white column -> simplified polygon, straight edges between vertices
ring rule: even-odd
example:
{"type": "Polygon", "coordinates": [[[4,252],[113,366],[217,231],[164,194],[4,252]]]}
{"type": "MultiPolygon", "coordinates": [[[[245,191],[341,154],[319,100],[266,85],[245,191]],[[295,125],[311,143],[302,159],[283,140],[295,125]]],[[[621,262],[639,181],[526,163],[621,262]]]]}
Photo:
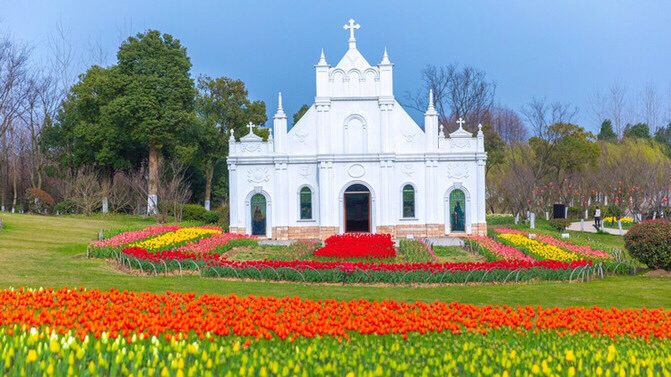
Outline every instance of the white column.
{"type": "Polygon", "coordinates": [[[476,199],[478,203],[477,207],[478,211],[477,216],[477,223],[482,224],[486,222],[485,180],[485,166],[486,160],[483,158],[479,158],[477,161],[477,190],[476,199]]]}
{"type": "Polygon", "coordinates": [[[240,221],[238,217],[238,206],[242,201],[238,198],[237,175],[237,166],[233,163],[228,163],[229,175],[229,209],[230,213],[229,226],[232,227],[240,227],[240,221]]]}

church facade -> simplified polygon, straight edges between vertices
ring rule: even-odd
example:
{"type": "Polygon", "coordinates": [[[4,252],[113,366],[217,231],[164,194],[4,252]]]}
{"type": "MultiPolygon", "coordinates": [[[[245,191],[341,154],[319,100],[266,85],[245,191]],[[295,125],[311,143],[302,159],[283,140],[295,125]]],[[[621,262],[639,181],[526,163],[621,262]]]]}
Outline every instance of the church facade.
{"type": "Polygon", "coordinates": [[[428,93],[423,129],[412,119],[395,99],[393,91],[393,66],[385,50],[380,63],[372,67],[357,49],[354,31],[360,27],[351,20],[345,27],[350,33],[348,50],[336,66],[327,64],[323,51],[316,65],[316,101],[291,130],[287,130],[287,117],[282,108],[282,98],[280,92],[277,111],[273,119],[273,131],[265,142],[251,131],[237,142],[231,134],[228,156],[230,212],[230,232],[248,234],[277,239],[324,239],[332,235],[350,232],[388,233],[397,238],[420,237],[463,236],[469,234],[486,234],[485,205],[485,171],[486,155],[482,130],[475,136],[463,129],[461,119],[458,130],[446,136],[439,125],[432,94],[428,93]]]}

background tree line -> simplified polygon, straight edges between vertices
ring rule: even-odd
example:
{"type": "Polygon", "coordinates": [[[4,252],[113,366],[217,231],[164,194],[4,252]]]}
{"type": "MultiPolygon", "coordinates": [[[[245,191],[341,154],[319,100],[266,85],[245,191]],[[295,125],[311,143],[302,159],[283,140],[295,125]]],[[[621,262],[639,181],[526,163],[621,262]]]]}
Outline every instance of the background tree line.
{"type": "MultiPolygon", "coordinates": [[[[72,51],[66,43],[55,43],[53,59],[40,65],[31,60],[31,48],[0,35],[0,209],[8,211],[58,211],[62,213],[120,212],[157,214],[160,220],[170,215],[181,216],[185,203],[196,203],[226,213],[228,179],[225,161],[231,132],[237,137],[247,134],[246,123],[262,125],[267,121],[265,103],[250,100],[244,82],[226,77],[191,76],[191,63],[185,47],[174,37],[151,29],[122,41],[113,64],[92,64],[84,73],[72,78],[72,51]]],[[[622,85],[614,84],[605,92],[595,92],[589,111],[601,130],[596,136],[574,123],[579,109],[572,105],[535,98],[518,111],[496,104],[496,85],[478,68],[454,65],[426,67],[422,72],[422,86],[414,93],[405,93],[404,104],[424,113],[428,89],[433,89],[435,105],[446,135],[455,130],[457,118],[465,118],[468,130],[475,133],[482,123],[488,155],[487,174],[487,205],[490,212],[545,212],[553,202],[564,202],[582,211],[598,203],[607,203],[622,212],[658,214],[665,210],[669,191],[671,136],[671,100],[664,101],[651,84],[630,97],[622,85]]],[[[293,117],[294,125],[309,108],[306,104],[293,117]]],[[[255,133],[267,139],[268,128],[254,129],[255,133]]]]}

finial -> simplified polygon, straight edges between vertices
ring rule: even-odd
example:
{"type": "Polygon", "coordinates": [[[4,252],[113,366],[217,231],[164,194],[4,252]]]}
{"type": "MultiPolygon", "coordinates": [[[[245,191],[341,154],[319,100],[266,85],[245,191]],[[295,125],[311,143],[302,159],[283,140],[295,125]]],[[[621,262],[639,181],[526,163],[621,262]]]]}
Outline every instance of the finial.
{"type": "Polygon", "coordinates": [[[349,46],[351,48],[356,48],[356,40],[354,36],[354,30],[360,28],[360,25],[356,24],[355,26],[355,22],[353,19],[349,19],[349,24],[344,25],[343,28],[350,31],[349,46]]]}
{"type": "Polygon", "coordinates": [[[444,136],[444,128],[442,124],[439,124],[439,136],[445,137],[444,136]]]}
{"type": "Polygon", "coordinates": [[[247,126],[249,129],[249,133],[250,135],[254,132],[253,131],[254,124],[250,121],[247,126]]]}
{"type": "Polygon", "coordinates": [[[230,131],[231,135],[230,136],[229,141],[233,142],[235,141],[234,132],[235,132],[234,129],[231,129],[230,131]]]}
{"type": "Polygon", "coordinates": [[[389,59],[388,56],[386,47],[385,47],[382,60],[380,64],[391,64],[389,59]]]}
{"type": "Polygon", "coordinates": [[[480,137],[484,136],[483,132],[482,131],[482,124],[478,124],[478,131],[477,136],[480,137]]]}
{"type": "Polygon", "coordinates": [[[462,127],[465,122],[461,117],[460,117],[458,121],[455,123],[459,124],[459,129],[463,129],[463,127],[462,127]]]}
{"type": "Polygon", "coordinates": [[[320,58],[317,64],[318,65],[327,65],[327,62],[326,62],[323,48],[322,47],[320,58]]]}
{"type": "Polygon", "coordinates": [[[278,109],[275,115],[275,118],[282,117],[286,117],[286,115],[283,110],[282,101],[282,94],[280,91],[278,94],[278,109]]]}
{"type": "Polygon", "coordinates": [[[272,141],[273,139],[273,128],[269,128],[269,132],[268,141],[272,141]]]}

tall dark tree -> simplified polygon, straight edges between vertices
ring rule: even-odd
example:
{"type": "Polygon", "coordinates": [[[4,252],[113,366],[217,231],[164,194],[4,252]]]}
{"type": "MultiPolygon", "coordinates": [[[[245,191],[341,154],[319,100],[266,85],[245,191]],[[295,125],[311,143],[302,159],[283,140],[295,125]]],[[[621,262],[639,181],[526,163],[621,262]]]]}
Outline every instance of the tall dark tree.
{"type": "MultiPolygon", "coordinates": [[[[267,121],[265,104],[261,101],[249,101],[247,89],[242,81],[224,77],[213,79],[207,76],[203,76],[198,78],[196,104],[198,139],[200,146],[199,158],[202,163],[206,181],[205,190],[205,207],[209,209],[212,189],[212,181],[218,162],[224,160],[228,154],[228,139],[232,130],[239,136],[243,134],[247,124],[251,122],[256,125],[261,125],[267,121]]],[[[267,138],[267,132],[257,132],[267,138]]]]}
{"type": "Polygon", "coordinates": [[[293,115],[293,125],[296,125],[298,122],[309,109],[309,107],[307,104],[303,104],[298,111],[294,114],[293,115]]]}
{"type": "Polygon", "coordinates": [[[606,119],[602,122],[599,134],[597,135],[597,139],[600,141],[608,141],[610,142],[617,141],[617,134],[614,132],[612,124],[610,120],[606,119]]]}
{"type": "Polygon", "coordinates": [[[651,137],[648,124],[642,123],[638,123],[633,125],[629,124],[626,125],[623,134],[623,138],[631,138],[646,139],[650,139],[651,137]]]}
{"type": "MultiPolygon", "coordinates": [[[[47,126],[43,132],[42,144],[48,153],[65,168],[76,169],[84,167],[93,168],[103,181],[103,190],[107,191],[111,185],[113,177],[116,171],[130,168],[138,165],[142,157],[139,144],[132,139],[127,123],[115,121],[116,115],[110,105],[119,93],[119,77],[115,76],[114,68],[109,69],[93,66],[86,73],[81,75],[78,82],[71,88],[54,123],[47,126]]],[[[107,199],[103,198],[104,206],[107,199]]]]}
{"type": "Polygon", "coordinates": [[[195,123],[194,102],[196,92],[193,81],[190,76],[191,63],[186,51],[179,41],[168,34],[162,34],[154,29],[133,37],[129,37],[121,46],[117,54],[118,64],[114,69],[119,80],[119,94],[109,105],[112,121],[125,124],[130,128],[132,138],[142,144],[148,152],[148,214],[155,214],[156,210],[159,178],[158,173],[160,153],[177,144],[180,136],[195,123]]]}

